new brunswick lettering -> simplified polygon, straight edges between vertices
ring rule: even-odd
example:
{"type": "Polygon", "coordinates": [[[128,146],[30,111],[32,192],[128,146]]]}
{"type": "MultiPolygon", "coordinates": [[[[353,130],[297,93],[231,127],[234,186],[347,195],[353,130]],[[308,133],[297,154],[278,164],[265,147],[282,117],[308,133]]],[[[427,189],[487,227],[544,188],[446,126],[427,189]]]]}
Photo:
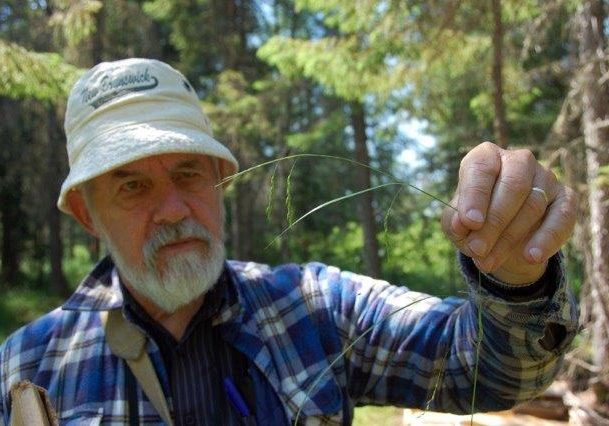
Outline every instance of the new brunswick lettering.
{"type": "Polygon", "coordinates": [[[110,73],[103,76],[98,84],[90,87],[85,87],[81,92],[81,96],[82,102],[90,105],[95,109],[107,102],[115,98],[128,93],[151,89],[158,85],[158,79],[154,76],[149,74],[149,70],[147,67],[144,71],[136,73],[132,73],[120,74],[113,77],[110,73]]]}

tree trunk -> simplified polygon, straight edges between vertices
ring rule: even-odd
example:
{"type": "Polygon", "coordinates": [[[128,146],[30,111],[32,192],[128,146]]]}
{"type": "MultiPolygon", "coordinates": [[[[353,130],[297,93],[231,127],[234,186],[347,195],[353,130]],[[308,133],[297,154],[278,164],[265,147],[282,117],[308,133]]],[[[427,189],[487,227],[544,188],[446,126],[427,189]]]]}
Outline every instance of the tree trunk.
{"type": "Polygon", "coordinates": [[[21,244],[18,225],[19,221],[23,219],[19,209],[21,191],[20,185],[10,186],[3,184],[0,193],[0,211],[2,243],[0,248],[1,252],[1,261],[0,282],[7,287],[14,287],[18,284],[20,272],[19,265],[21,244]]]}
{"type": "Polygon", "coordinates": [[[583,108],[582,123],[585,141],[588,189],[588,198],[590,210],[590,234],[591,264],[589,280],[592,307],[594,362],[601,370],[599,377],[605,388],[609,388],[609,264],[606,260],[609,256],[609,185],[606,178],[601,181],[600,168],[609,166],[609,127],[601,122],[608,120],[609,92],[606,82],[600,83],[606,63],[604,58],[605,40],[603,30],[603,24],[605,16],[602,0],[589,0],[584,2],[579,18],[579,61],[582,68],[581,72],[582,104],[583,108]]]}
{"type": "Polygon", "coordinates": [[[56,294],[64,296],[69,295],[69,290],[65,276],[62,269],[63,249],[63,244],[61,238],[61,214],[55,204],[59,194],[61,182],[61,164],[59,156],[63,154],[63,147],[57,146],[58,142],[63,139],[59,137],[59,132],[57,128],[58,119],[53,106],[48,106],[48,127],[47,131],[48,143],[48,160],[47,181],[49,185],[47,218],[49,229],[49,257],[51,268],[51,287],[56,294]]]}
{"type": "MultiPolygon", "coordinates": [[[[234,258],[242,260],[252,260],[253,252],[253,246],[252,239],[254,234],[253,223],[253,201],[252,192],[249,182],[237,180],[230,185],[232,185],[232,195],[229,202],[230,202],[231,221],[230,226],[230,246],[234,258]]],[[[232,144],[229,148],[242,165],[243,161],[240,157],[238,149],[234,149],[236,144],[232,144]]]]}
{"type": "MultiPolygon", "coordinates": [[[[4,120],[0,125],[0,231],[2,240],[0,244],[0,283],[8,287],[13,287],[20,284],[20,262],[23,246],[22,242],[26,239],[21,201],[23,193],[21,173],[15,173],[16,155],[13,147],[21,145],[23,137],[14,120],[4,120]]],[[[16,102],[0,97],[0,117],[12,117],[16,109],[16,102]]]]}
{"type": "Polygon", "coordinates": [[[97,64],[103,61],[104,44],[103,40],[104,36],[105,16],[105,4],[95,15],[96,30],[93,34],[91,38],[91,57],[93,65],[97,64]]]}
{"type": "MultiPolygon", "coordinates": [[[[230,237],[228,241],[228,245],[232,254],[235,259],[244,260],[253,260],[251,257],[253,253],[253,237],[255,233],[253,227],[253,199],[251,185],[246,179],[238,179],[231,183],[231,195],[228,200],[230,207],[230,237]]],[[[233,136],[227,145],[241,166],[247,163],[240,147],[242,144],[238,136],[233,136]]]]}
{"type": "Polygon", "coordinates": [[[503,93],[503,78],[502,74],[503,64],[503,28],[502,17],[501,0],[492,0],[493,30],[493,35],[492,39],[493,45],[493,55],[492,78],[494,88],[493,92],[494,110],[494,120],[493,120],[496,143],[500,146],[504,148],[508,146],[507,129],[507,123],[503,93]]]}
{"type": "MultiPolygon", "coordinates": [[[[243,260],[254,260],[253,240],[255,233],[253,220],[254,216],[254,198],[250,183],[246,180],[238,179],[234,184],[231,202],[231,245],[235,258],[243,260]]],[[[241,65],[243,56],[247,54],[240,33],[240,6],[236,0],[216,1],[216,12],[220,20],[226,23],[226,31],[219,40],[224,45],[225,69],[230,69],[242,72],[241,65]]],[[[251,161],[248,157],[247,143],[239,139],[238,131],[231,139],[228,147],[238,161],[241,167],[245,166],[251,161]]]]}
{"type": "MultiPolygon", "coordinates": [[[[364,238],[364,247],[363,256],[365,273],[372,277],[380,277],[381,271],[379,252],[379,246],[377,238],[377,227],[375,218],[373,193],[370,191],[358,196],[358,212],[363,230],[364,238]]],[[[365,114],[363,105],[359,102],[353,102],[351,105],[351,120],[354,133],[355,147],[355,160],[363,164],[369,165],[369,155],[367,145],[365,114]]],[[[359,190],[371,187],[371,176],[370,169],[359,166],[355,166],[356,180],[359,190]]]]}

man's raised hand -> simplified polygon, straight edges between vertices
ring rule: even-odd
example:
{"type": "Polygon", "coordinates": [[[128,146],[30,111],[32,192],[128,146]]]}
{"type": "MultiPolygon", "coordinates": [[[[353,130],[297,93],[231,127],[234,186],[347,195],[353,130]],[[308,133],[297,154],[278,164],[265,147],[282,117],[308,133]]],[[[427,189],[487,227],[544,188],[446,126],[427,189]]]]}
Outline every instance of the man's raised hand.
{"type": "Polygon", "coordinates": [[[570,238],[575,224],[577,203],[574,191],[558,182],[553,172],[543,167],[528,150],[506,150],[486,141],[473,149],[463,158],[460,166],[458,187],[451,203],[458,211],[447,207],[443,212],[442,223],[444,232],[461,252],[471,257],[479,268],[505,282],[515,285],[529,283],[539,279],[545,270],[548,260],[570,238]]]}

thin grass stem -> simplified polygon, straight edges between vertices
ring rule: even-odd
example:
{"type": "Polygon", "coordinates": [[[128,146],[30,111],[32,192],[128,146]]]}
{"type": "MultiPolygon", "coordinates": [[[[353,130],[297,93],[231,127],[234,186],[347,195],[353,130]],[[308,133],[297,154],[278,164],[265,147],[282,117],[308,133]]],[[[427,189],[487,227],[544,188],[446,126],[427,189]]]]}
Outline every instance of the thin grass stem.
{"type": "Polygon", "coordinates": [[[426,403],[424,411],[428,411],[432,401],[434,400],[437,391],[440,385],[441,380],[444,374],[444,370],[446,361],[450,352],[450,348],[446,350],[441,362],[440,369],[439,369],[435,384],[433,389],[432,394],[426,403]]]}
{"type": "Polygon", "coordinates": [[[278,168],[278,164],[275,164],[275,166],[271,175],[270,180],[270,187],[269,191],[268,202],[265,211],[266,216],[269,221],[271,221],[273,200],[275,191],[275,179],[278,168]]]}
{"type": "Polygon", "coordinates": [[[287,177],[286,190],[286,220],[289,227],[293,224],[295,215],[294,211],[292,189],[292,180],[293,174],[297,161],[296,159],[293,163],[289,173],[287,177]]]}
{"type": "Polygon", "coordinates": [[[310,210],[291,223],[264,248],[267,249],[271,246],[295,225],[301,221],[308,216],[321,209],[327,206],[338,202],[347,199],[360,195],[364,193],[376,190],[385,187],[393,185],[403,185],[399,182],[392,182],[379,185],[349,194],[330,200],[319,205],[310,210]]]}
{"type": "MultiPolygon", "coordinates": [[[[471,407],[470,411],[471,415],[470,424],[473,425],[473,418],[475,411],[475,406],[477,386],[478,375],[481,343],[482,343],[483,338],[482,306],[479,302],[479,298],[476,298],[477,314],[477,322],[478,334],[476,344],[476,358],[473,381],[473,385],[471,407]]],[[[482,280],[480,271],[478,271],[478,289],[480,288],[482,280]]]]}
{"type": "Polygon", "coordinates": [[[456,211],[457,209],[445,201],[418,187],[407,182],[402,181],[392,174],[379,169],[351,159],[344,157],[322,154],[316,154],[304,153],[302,154],[295,154],[267,161],[256,165],[224,178],[216,185],[218,187],[239,178],[244,175],[255,170],[278,162],[301,158],[324,158],[347,162],[358,166],[367,168],[375,172],[390,178],[395,182],[399,182],[401,185],[409,187],[417,191],[422,193],[448,207],[456,211]]]}
{"type": "Polygon", "coordinates": [[[403,188],[403,186],[400,186],[396,192],[389,206],[385,215],[384,214],[383,229],[383,233],[386,247],[389,247],[389,241],[388,222],[389,216],[392,210],[394,203],[397,199],[403,188]]]}

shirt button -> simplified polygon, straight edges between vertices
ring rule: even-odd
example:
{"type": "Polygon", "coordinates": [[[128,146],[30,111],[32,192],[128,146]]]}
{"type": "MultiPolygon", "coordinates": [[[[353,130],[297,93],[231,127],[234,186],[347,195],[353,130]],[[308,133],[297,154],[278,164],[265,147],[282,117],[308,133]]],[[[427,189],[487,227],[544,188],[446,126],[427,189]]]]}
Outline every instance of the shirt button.
{"type": "Polygon", "coordinates": [[[185,415],[184,420],[184,424],[187,425],[194,425],[196,424],[196,420],[194,415],[192,413],[188,413],[190,414],[185,415]]]}

